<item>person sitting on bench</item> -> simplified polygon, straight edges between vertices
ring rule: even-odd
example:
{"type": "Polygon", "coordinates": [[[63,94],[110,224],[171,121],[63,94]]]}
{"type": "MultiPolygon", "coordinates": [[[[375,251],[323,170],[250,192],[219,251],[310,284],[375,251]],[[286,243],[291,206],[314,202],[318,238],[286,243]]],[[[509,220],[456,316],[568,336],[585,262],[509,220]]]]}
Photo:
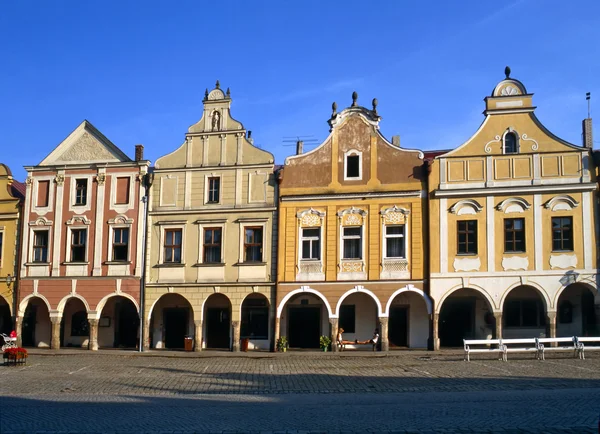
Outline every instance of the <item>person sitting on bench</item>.
{"type": "Polygon", "coordinates": [[[343,328],[339,328],[338,330],[337,339],[337,345],[341,348],[339,349],[343,350],[345,345],[350,344],[354,344],[354,342],[345,340],[343,340],[343,334],[344,330],[343,328]]]}
{"type": "Polygon", "coordinates": [[[364,341],[360,341],[356,340],[355,343],[356,344],[364,344],[362,345],[369,344],[373,344],[374,346],[377,345],[379,338],[379,330],[376,328],[374,332],[373,337],[369,340],[364,341]]]}

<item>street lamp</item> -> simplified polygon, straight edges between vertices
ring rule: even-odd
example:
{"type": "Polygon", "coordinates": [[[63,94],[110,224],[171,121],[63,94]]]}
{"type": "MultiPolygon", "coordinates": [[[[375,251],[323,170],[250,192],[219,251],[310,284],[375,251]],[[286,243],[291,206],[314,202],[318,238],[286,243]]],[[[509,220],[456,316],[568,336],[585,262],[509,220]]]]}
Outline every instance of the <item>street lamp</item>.
{"type": "Polygon", "coordinates": [[[8,274],[6,278],[6,284],[9,290],[10,292],[11,290],[12,285],[14,282],[14,277],[9,274],[8,274]]]}

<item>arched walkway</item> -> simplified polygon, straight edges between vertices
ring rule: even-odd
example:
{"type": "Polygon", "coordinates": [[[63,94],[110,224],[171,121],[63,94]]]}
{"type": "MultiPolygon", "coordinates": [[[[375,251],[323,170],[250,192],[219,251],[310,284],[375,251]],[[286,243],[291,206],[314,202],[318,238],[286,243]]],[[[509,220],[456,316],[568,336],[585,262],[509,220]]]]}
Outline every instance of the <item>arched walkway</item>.
{"type": "Polygon", "coordinates": [[[432,306],[426,301],[430,301],[425,294],[414,291],[405,290],[407,291],[397,291],[395,296],[391,297],[387,305],[387,311],[389,319],[388,328],[388,339],[390,349],[397,348],[427,348],[430,331],[429,313],[432,306]]]}
{"type": "Polygon", "coordinates": [[[270,308],[268,299],[265,295],[258,293],[251,293],[243,301],[241,307],[241,314],[240,337],[242,339],[249,338],[249,349],[261,349],[268,350],[270,345],[271,331],[269,312],[270,308]]]}
{"type": "Polygon", "coordinates": [[[463,347],[463,339],[485,339],[495,337],[495,322],[493,314],[493,309],[487,298],[478,290],[471,288],[460,288],[449,295],[443,300],[440,309],[438,328],[439,332],[440,346],[445,347],[463,347]]]}
{"type": "Polygon", "coordinates": [[[319,339],[321,335],[330,335],[330,329],[329,318],[332,316],[330,307],[323,295],[314,290],[301,290],[289,294],[282,301],[278,309],[278,315],[280,315],[280,329],[279,336],[287,337],[289,347],[298,349],[319,348],[319,339]]]}
{"type": "Polygon", "coordinates": [[[135,348],[138,344],[139,334],[139,314],[136,305],[129,298],[122,296],[112,296],[102,304],[99,318],[98,337],[98,346],[101,348],[135,348]]]}
{"type": "Polygon", "coordinates": [[[8,303],[1,295],[0,297],[0,333],[9,334],[13,329],[13,324],[10,305],[8,303]]]}
{"type": "MultiPolygon", "coordinates": [[[[343,328],[343,340],[352,341],[358,340],[363,341],[370,339],[373,335],[375,329],[379,329],[379,319],[381,308],[379,301],[375,296],[363,291],[352,290],[343,295],[337,306],[338,324],[338,330],[343,328]]],[[[353,345],[347,345],[350,349],[353,345]]],[[[363,346],[358,348],[366,348],[363,346]]]]}
{"type": "Polygon", "coordinates": [[[25,298],[20,304],[19,311],[23,313],[23,317],[21,329],[21,338],[23,347],[45,347],[47,348],[51,346],[52,326],[50,319],[49,310],[46,301],[41,298],[36,296],[25,298]]]}
{"type": "Polygon", "coordinates": [[[87,348],[89,343],[90,333],[90,328],[88,318],[88,311],[84,303],[81,299],[74,297],[70,297],[62,307],[62,319],[60,327],[60,347],[82,347],[87,348]]]}
{"type": "Polygon", "coordinates": [[[559,296],[556,304],[557,312],[556,324],[557,330],[557,337],[584,336],[597,336],[600,331],[599,319],[596,314],[595,297],[594,293],[591,288],[587,285],[579,283],[574,283],[563,289],[559,296]]]}
{"type": "Polygon", "coordinates": [[[209,349],[231,349],[232,342],[231,311],[231,303],[228,297],[221,293],[217,293],[209,296],[206,300],[203,307],[204,344],[203,347],[209,349]]]}
{"type": "Polygon", "coordinates": [[[153,305],[150,312],[150,347],[158,349],[183,349],[185,344],[185,336],[193,336],[195,331],[194,324],[194,313],[191,305],[186,298],[179,294],[175,293],[169,293],[161,296],[153,305]]]}
{"type": "Polygon", "coordinates": [[[505,297],[502,306],[503,330],[503,338],[527,338],[538,337],[547,335],[547,324],[546,301],[545,297],[540,293],[538,289],[531,286],[523,285],[515,287],[508,292],[505,297]]]}

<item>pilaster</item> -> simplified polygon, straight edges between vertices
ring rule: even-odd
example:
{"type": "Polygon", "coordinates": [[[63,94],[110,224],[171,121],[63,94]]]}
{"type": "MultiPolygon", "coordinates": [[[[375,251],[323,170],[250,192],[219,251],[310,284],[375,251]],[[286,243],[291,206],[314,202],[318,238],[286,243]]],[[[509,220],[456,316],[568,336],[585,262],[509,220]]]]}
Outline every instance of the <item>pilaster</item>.
{"type": "Polygon", "coordinates": [[[433,317],[433,325],[432,329],[433,335],[433,347],[434,351],[438,351],[440,349],[439,330],[439,314],[434,312],[433,317]]]}
{"type": "Polygon", "coordinates": [[[389,336],[388,338],[389,330],[389,318],[387,317],[379,317],[380,328],[381,346],[381,351],[386,352],[389,350],[389,336]]]}
{"type": "Polygon", "coordinates": [[[51,348],[56,350],[60,349],[60,329],[62,317],[51,317],[51,348]]]}
{"type": "Polygon", "coordinates": [[[331,346],[332,352],[338,352],[339,349],[337,343],[338,325],[339,321],[338,318],[330,318],[329,320],[331,327],[330,326],[331,332],[331,346]]]}
{"type": "Polygon", "coordinates": [[[233,334],[232,351],[235,352],[239,352],[240,350],[240,322],[238,321],[232,321],[233,334]]]}
{"type": "Polygon", "coordinates": [[[98,324],[99,320],[97,319],[88,319],[89,325],[89,334],[90,332],[89,340],[89,344],[88,349],[92,351],[97,351],[98,349],[98,324]]]}
{"type": "Polygon", "coordinates": [[[202,351],[202,324],[203,324],[202,320],[196,320],[194,321],[195,329],[195,336],[194,334],[195,339],[194,352],[198,352],[202,351]]]}
{"type": "Polygon", "coordinates": [[[502,328],[502,312],[494,312],[495,323],[496,331],[496,339],[502,339],[503,335],[501,334],[503,333],[502,328]]]}
{"type": "Polygon", "coordinates": [[[64,191],[64,170],[60,170],[55,178],[56,188],[56,199],[54,205],[54,234],[52,242],[53,249],[52,260],[52,270],[51,275],[55,277],[60,275],[60,270],[59,266],[60,262],[60,250],[62,242],[61,238],[63,218],[62,215],[64,191]]]}
{"type": "MultiPolygon", "coordinates": [[[[106,168],[100,168],[96,177],[97,185],[97,192],[96,209],[94,225],[95,225],[95,241],[93,259],[93,269],[92,276],[102,276],[102,249],[103,245],[102,238],[103,231],[105,192],[106,168]]],[[[115,183],[117,178],[112,178],[115,183]]]]}

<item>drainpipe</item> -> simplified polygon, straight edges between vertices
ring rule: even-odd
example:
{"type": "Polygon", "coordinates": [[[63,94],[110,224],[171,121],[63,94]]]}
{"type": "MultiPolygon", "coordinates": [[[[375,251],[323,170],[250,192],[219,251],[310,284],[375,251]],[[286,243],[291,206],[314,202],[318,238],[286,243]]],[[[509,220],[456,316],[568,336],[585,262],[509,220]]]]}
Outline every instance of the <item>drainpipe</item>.
{"type": "Polygon", "coordinates": [[[142,270],[140,284],[140,311],[139,342],[139,352],[144,352],[144,331],[145,318],[144,314],[145,294],[146,266],[146,259],[147,239],[146,230],[148,215],[148,194],[149,186],[146,181],[148,175],[144,178],[145,186],[145,195],[141,198],[144,208],[144,215],[142,233],[143,238],[142,247],[142,270]]]}

